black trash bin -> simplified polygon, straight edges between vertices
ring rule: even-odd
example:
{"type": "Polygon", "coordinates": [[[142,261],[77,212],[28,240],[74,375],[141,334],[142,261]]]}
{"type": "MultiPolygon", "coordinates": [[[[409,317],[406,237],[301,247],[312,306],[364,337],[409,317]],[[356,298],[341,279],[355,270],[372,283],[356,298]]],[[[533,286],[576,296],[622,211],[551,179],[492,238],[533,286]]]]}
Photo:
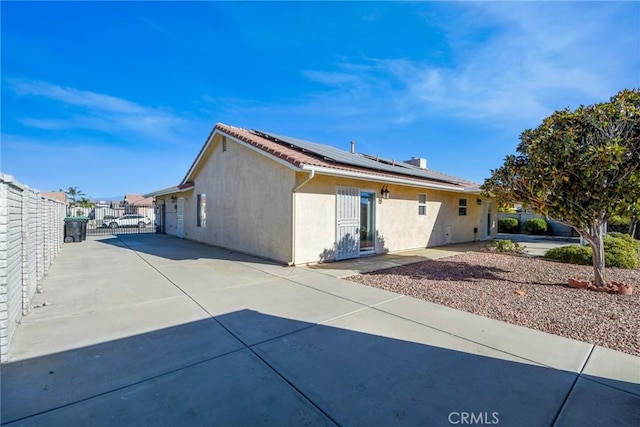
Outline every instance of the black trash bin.
{"type": "Polygon", "coordinates": [[[81,242],[86,239],[87,221],[86,217],[68,217],[64,219],[65,223],[64,234],[64,242],[68,243],[73,242],[81,242]]]}
{"type": "Polygon", "coordinates": [[[82,241],[86,240],[87,232],[88,219],[83,219],[82,224],[82,241]]]}

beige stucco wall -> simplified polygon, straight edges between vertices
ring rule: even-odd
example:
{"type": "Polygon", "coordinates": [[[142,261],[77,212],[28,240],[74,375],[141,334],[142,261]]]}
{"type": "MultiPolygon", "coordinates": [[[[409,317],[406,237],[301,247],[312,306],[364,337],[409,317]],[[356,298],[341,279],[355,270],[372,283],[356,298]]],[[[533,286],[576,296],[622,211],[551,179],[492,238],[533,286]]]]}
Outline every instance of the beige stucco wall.
{"type": "Polygon", "coordinates": [[[423,189],[389,184],[390,199],[381,200],[379,194],[383,184],[354,179],[318,175],[298,191],[295,197],[296,220],[295,229],[295,262],[299,264],[333,259],[335,255],[336,223],[336,186],[358,187],[361,191],[374,191],[379,196],[375,205],[375,221],[377,232],[376,252],[380,253],[444,245],[448,243],[460,243],[486,238],[495,235],[495,207],[485,199],[480,206],[475,195],[423,189]],[[418,194],[427,194],[427,215],[418,215],[418,194]],[[467,216],[458,216],[459,197],[467,198],[467,216]],[[487,236],[487,210],[491,204],[492,214],[491,234],[487,236]],[[478,228],[478,232],[474,234],[474,228],[478,228]]]}
{"type": "Polygon", "coordinates": [[[390,198],[382,200],[379,196],[383,183],[317,174],[293,195],[291,190],[309,177],[308,173],[295,170],[228,138],[226,151],[222,151],[221,136],[217,134],[192,174],[194,189],[185,192],[159,197],[166,202],[165,232],[176,236],[177,226],[176,203],[170,201],[171,196],[184,197],[184,238],[252,254],[285,263],[292,261],[292,250],[295,264],[302,264],[335,259],[336,239],[336,192],[338,186],[355,187],[363,191],[372,191],[378,196],[375,205],[376,254],[471,241],[496,236],[496,206],[485,199],[478,205],[478,195],[434,190],[389,184],[390,198]],[[206,194],[206,227],[197,227],[197,194],[206,194]],[[427,215],[418,215],[418,194],[427,194],[427,215]],[[458,200],[462,197],[467,198],[467,216],[458,215],[458,200]],[[491,231],[487,233],[487,209],[491,209],[491,231]],[[292,226],[296,231],[292,249],[292,226]]]}
{"type": "MultiPolygon", "coordinates": [[[[175,196],[184,196],[184,226],[185,238],[213,245],[232,249],[287,263],[291,261],[292,224],[291,220],[292,200],[291,192],[295,184],[296,175],[293,170],[227,138],[227,150],[222,152],[221,136],[217,135],[193,175],[194,186],[193,190],[175,196]],[[206,194],[206,227],[196,226],[197,194],[206,194]]],[[[170,201],[167,205],[165,232],[176,235],[176,209],[170,201]]]]}
{"type": "MultiPolygon", "coordinates": [[[[165,220],[164,229],[165,233],[175,236],[177,231],[177,202],[172,202],[170,198],[171,194],[166,196],[161,196],[156,198],[156,203],[165,203],[165,220]]],[[[186,193],[180,193],[175,195],[177,199],[178,196],[184,197],[186,193]]]]}

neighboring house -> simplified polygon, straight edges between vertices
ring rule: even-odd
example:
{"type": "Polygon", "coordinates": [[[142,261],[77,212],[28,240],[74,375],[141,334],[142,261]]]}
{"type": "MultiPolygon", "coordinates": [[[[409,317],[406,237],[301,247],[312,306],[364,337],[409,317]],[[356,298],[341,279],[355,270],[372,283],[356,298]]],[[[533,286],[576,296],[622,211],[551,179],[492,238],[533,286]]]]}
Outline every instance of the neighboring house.
{"type": "Polygon", "coordinates": [[[68,205],[68,203],[67,198],[65,193],[61,191],[53,191],[49,192],[41,192],[44,196],[57,200],[67,205],[68,205]]]}
{"type": "Polygon", "coordinates": [[[156,198],[158,223],[162,232],[290,264],[299,264],[359,257],[365,255],[420,248],[491,238],[496,234],[496,203],[482,198],[477,184],[427,169],[425,160],[416,158],[406,163],[355,153],[353,142],[349,152],[324,145],[258,131],[217,124],[207,139],[181,183],[177,186],[156,191],[144,196],[156,198]]]}
{"type": "Polygon", "coordinates": [[[154,200],[153,197],[144,196],[135,194],[126,194],[123,201],[124,211],[125,214],[139,214],[145,216],[149,218],[153,221],[155,220],[155,211],[153,205],[154,200]]]}
{"type": "Polygon", "coordinates": [[[146,197],[141,195],[133,194],[125,194],[123,204],[135,205],[142,206],[151,206],[153,203],[153,197],[146,197]]]}

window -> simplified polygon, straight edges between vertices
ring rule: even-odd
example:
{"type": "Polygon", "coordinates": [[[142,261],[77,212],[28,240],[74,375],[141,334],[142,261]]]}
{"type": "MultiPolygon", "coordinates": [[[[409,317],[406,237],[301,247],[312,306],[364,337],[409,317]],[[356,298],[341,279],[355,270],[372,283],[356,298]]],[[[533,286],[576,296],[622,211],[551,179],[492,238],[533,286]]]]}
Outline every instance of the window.
{"type": "Polygon", "coordinates": [[[459,198],[459,216],[466,216],[467,214],[467,199],[465,198],[459,198]]]}
{"type": "Polygon", "coordinates": [[[423,216],[427,215],[426,214],[426,209],[427,211],[426,203],[427,201],[426,194],[419,194],[418,197],[418,215],[423,216]]]}
{"type": "Polygon", "coordinates": [[[197,227],[206,227],[206,193],[202,193],[197,195],[197,227]]]}

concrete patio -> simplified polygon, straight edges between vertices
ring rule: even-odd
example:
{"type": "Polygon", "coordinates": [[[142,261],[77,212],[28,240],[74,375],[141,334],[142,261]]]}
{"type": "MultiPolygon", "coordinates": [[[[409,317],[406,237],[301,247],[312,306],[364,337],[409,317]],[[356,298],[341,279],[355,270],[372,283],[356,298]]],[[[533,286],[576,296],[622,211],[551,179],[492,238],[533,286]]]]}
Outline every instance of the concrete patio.
{"type": "Polygon", "coordinates": [[[36,296],[36,308],[24,318],[13,339],[10,361],[1,367],[1,421],[3,425],[93,425],[278,425],[331,425],[352,426],[492,424],[522,426],[640,425],[640,358],[588,344],[497,321],[339,279],[345,275],[459,253],[474,246],[457,245],[306,267],[285,267],[239,253],[161,235],[126,235],[92,238],[82,243],[65,244],[43,283],[44,292],[36,296]]]}

